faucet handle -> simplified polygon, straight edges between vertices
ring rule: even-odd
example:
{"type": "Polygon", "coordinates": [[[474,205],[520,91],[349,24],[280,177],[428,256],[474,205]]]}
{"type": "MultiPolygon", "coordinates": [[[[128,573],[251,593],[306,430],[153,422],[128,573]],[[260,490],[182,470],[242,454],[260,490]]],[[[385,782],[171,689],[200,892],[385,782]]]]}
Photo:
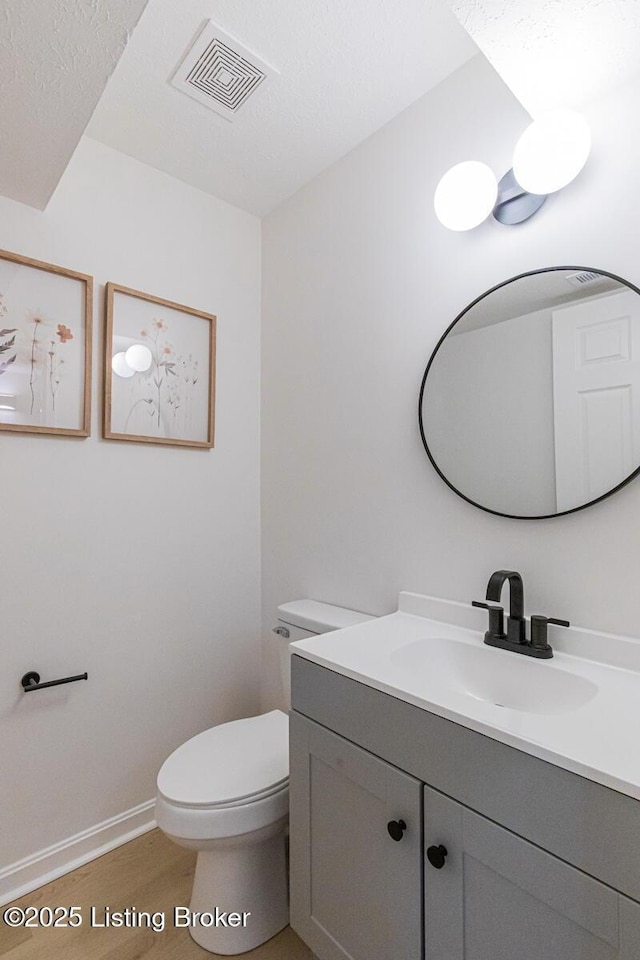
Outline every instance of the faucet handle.
{"type": "Polygon", "coordinates": [[[537,650],[552,650],[547,641],[547,628],[548,624],[552,624],[564,627],[570,627],[570,622],[562,619],[546,617],[538,615],[531,615],[531,647],[537,650]]]}
{"type": "Polygon", "coordinates": [[[479,601],[472,601],[471,605],[475,607],[486,609],[489,613],[489,630],[486,632],[485,637],[490,636],[493,638],[505,636],[504,629],[504,611],[502,606],[479,601]]]}

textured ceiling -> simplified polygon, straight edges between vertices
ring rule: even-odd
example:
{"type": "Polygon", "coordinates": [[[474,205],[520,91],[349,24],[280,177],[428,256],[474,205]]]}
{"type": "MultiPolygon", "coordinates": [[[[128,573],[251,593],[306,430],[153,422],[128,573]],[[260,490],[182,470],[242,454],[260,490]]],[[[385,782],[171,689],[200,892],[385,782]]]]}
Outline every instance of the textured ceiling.
{"type": "Polygon", "coordinates": [[[88,135],[251,212],[261,216],[347,152],[478,52],[444,0],[262,0],[151,0],[107,88],[87,131],[88,135]],[[211,19],[281,72],[265,90],[249,100],[231,124],[169,85],[169,78],[206,20],[211,19]]]}
{"type": "Polygon", "coordinates": [[[554,106],[579,107],[630,79],[640,70],[640,2],[636,0],[449,0],[451,9],[503,80],[532,116],[554,106]]]}
{"type": "Polygon", "coordinates": [[[0,0],[0,193],[42,209],[53,192],[83,132],[123,152],[258,215],[265,214],[481,50],[526,109],[533,114],[550,105],[579,106],[634,76],[640,67],[640,0],[261,0],[135,0],[0,0]],[[168,84],[179,61],[209,18],[280,71],[267,88],[250,98],[231,124],[168,84]]]}
{"type": "Polygon", "coordinates": [[[41,209],[45,207],[67,165],[147,0],[1,0],[0,5],[0,108],[0,194],[41,209]]]}

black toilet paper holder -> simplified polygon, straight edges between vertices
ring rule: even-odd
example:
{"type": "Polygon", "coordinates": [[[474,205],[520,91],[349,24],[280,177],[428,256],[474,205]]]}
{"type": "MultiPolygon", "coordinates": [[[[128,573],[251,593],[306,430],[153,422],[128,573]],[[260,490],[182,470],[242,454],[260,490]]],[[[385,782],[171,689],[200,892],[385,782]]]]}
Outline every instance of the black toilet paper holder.
{"type": "Polygon", "coordinates": [[[88,672],[82,674],[40,683],[40,674],[35,671],[31,671],[24,674],[21,680],[21,684],[25,693],[33,691],[76,681],[88,679],[88,672]]]}

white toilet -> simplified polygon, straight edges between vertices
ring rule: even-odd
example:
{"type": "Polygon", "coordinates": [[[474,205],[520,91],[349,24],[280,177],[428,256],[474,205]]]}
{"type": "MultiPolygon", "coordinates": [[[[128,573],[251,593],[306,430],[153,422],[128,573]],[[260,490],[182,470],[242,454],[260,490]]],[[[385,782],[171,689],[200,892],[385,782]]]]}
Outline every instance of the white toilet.
{"type": "MultiPolygon", "coordinates": [[[[176,749],[164,763],[157,777],[156,821],[162,831],[179,845],[199,851],[189,912],[180,916],[196,943],[215,954],[232,955],[250,951],[279,932],[289,921],[285,831],[288,823],[288,717],[281,710],[274,710],[263,715],[221,724],[197,735],[176,749]]],[[[279,620],[275,631],[282,641],[280,650],[285,696],[289,699],[289,644],[305,637],[347,627],[371,619],[368,615],[311,600],[298,600],[278,606],[279,620]]]]}

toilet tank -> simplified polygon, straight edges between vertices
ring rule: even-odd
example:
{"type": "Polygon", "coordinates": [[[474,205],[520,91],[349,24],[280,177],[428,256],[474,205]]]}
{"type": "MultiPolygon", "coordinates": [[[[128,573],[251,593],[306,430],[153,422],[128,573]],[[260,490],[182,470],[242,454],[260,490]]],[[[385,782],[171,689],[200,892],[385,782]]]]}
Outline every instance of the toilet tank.
{"type": "Polygon", "coordinates": [[[312,636],[352,626],[375,618],[369,615],[345,608],[309,599],[301,599],[284,603],[278,607],[278,623],[274,630],[280,641],[279,655],[283,690],[287,708],[290,708],[290,644],[312,636]]]}

